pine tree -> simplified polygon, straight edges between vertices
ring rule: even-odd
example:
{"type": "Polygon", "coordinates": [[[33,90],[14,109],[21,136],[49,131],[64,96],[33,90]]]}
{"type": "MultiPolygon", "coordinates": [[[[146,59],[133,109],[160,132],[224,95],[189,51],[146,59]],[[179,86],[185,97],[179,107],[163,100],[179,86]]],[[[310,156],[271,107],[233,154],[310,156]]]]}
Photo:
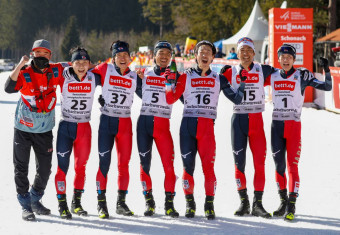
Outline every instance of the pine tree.
{"type": "Polygon", "coordinates": [[[171,7],[172,1],[170,0],[139,0],[139,2],[143,4],[143,9],[144,17],[148,18],[152,23],[157,24],[159,25],[160,29],[159,28],[160,34],[160,39],[162,39],[163,35],[163,27],[171,23],[172,22],[171,15],[171,7]]]}
{"type": "Polygon", "coordinates": [[[76,46],[80,46],[81,43],[80,40],[79,30],[77,25],[77,21],[75,16],[71,16],[68,21],[68,23],[66,27],[65,35],[61,46],[61,54],[63,59],[65,60],[69,60],[70,57],[69,52],[71,48],[76,46]]]}

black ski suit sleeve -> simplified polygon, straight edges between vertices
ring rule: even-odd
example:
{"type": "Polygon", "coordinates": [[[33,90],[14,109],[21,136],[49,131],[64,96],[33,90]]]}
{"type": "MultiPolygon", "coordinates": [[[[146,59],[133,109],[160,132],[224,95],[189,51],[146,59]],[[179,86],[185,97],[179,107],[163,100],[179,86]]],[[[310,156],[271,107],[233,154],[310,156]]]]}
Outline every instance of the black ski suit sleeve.
{"type": "Polygon", "coordinates": [[[332,80],[330,72],[325,73],[325,82],[321,81],[314,77],[314,74],[308,70],[304,68],[298,68],[299,72],[300,70],[301,78],[301,94],[303,95],[305,90],[307,86],[310,86],[320,90],[327,91],[333,90],[332,89],[332,80]]]}
{"type": "Polygon", "coordinates": [[[135,93],[136,93],[138,97],[142,99],[142,80],[138,75],[137,77],[137,84],[135,93]]]}
{"type": "Polygon", "coordinates": [[[269,65],[263,65],[261,64],[262,69],[264,78],[264,83],[268,77],[273,73],[276,71],[277,71],[277,69],[269,65]]]}
{"type": "Polygon", "coordinates": [[[236,90],[232,87],[226,78],[221,74],[219,75],[220,81],[220,90],[222,90],[225,96],[234,103],[237,104],[241,103],[241,100],[242,102],[244,92],[245,84],[244,82],[241,82],[239,88],[236,90]]]}
{"type": "Polygon", "coordinates": [[[99,74],[93,73],[95,77],[95,82],[96,88],[98,86],[102,86],[101,81],[101,76],[99,74]]]}
{"type": "Polygon", "coordinates": [[[19,91],[17,90],[15,90],[15,89],[17,82],[12,80],[9,76],[5,83],[4,89],[6,93],[15,93],[19,91]]]}

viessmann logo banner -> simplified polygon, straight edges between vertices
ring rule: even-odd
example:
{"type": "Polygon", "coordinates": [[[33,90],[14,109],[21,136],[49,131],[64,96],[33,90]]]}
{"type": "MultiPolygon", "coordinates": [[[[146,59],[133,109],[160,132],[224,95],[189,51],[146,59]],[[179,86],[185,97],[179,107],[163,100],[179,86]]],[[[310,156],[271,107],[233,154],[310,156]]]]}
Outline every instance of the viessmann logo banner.
{"type": "Polygon", "coordinates": [[[109,83],[110,85],[123,87],[126,88],[131,88],[132,86],[132,81],[123,77],[115,76],[110,76],[109,83]]]}
{"type": "Polygon", "coordinates": [[[165,85],[165,83],[166,79],[162,77],[156,77],[148,76],[146,79],[146,83],[147,85],[156,86],[160,86],[164,87],[165,85]]]}
{"type": "Polygon", "coordinates": [[[281,31],[286,32],[304,32],[302,31],[311,32],[309,31],[313,30],[313,24],[303,23],[287,23],[279,24],[279,23],[275,25],[275,30],[279,32],[281,31]]]}
{"type": "Polygon", "coordinates": [[[215,80],[212,78],[195,78],[191,80],[191,83],[192,87],[214,87],[215,85],[215,80]]]}
{"type": "Polygon", "coordinates": [[[293,91],[295,88],[295,82],[289,81],[275,81],[274,84],[274,90],[286,90],[293,91]]]}
{"type": "Polygon", "coordinates": [[[91,84],[89,83],[72,83],[68,84],[68,92],[73,93],[90,93],[91,91],[91,84]]]}
{"type": "MultiPolygon", "coordinates": [[[[258,83],[259,81],[259,74],[253,74],[249,73],[248,75],[249,75],[245,81],[245,83],[258,83]]],[[[236,75],[236,80],[237,84],[240,84],[241,80],[239,74],[236,75]]]]}

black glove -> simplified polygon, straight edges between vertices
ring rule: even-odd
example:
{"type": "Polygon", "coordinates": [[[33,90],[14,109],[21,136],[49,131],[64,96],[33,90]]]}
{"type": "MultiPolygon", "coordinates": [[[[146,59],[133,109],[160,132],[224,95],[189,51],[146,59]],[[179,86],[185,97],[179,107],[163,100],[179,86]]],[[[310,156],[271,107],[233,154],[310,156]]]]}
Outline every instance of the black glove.
{"type": "Polygon", "coordinates": [[[328,59],[324,58],[325,57],[320,57],[319,59],[319,63],[322,67],[323,66],[325,73],[330,72],[328,59]]]}
{"type": "Polygon", "coordinates": [[[309,79],[309,71],[307,69],[303,68],[299,68],[300,72],[300,75],[301,79],[305,80],[305,81],[309,79]]]}
{"type": "Polygon", "coordinates": [[[220,74],[222,74],[226,72],[230,67],[231,69],[231,66],[230,65],[226,65],[220,70],[220,74]]]}
{"type": "Polygon", "coordinates": [[[248,73],[245,69],[241,69],[239,73],[239,74],[241,81],[245,81],[247,78],[249,74],[248,73]]]}
{"type": "Polygon", "coordinates": [[[101,94],[98,99],[99,104],[103,107],[105,105],[105,101],[103,97],[102,96],[101,94]]]}

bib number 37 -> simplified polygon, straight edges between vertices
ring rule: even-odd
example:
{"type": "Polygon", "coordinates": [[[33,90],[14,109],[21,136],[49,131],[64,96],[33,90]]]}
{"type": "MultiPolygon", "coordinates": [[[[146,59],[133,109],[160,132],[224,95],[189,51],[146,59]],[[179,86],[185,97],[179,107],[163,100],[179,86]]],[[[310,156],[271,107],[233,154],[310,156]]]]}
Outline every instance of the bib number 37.
{"type": "Polygon", "coordinates": [[[112,99],[111,103],[115,104],[119,102],[120,104],[123,104],[125,101],[127,97],[125,94],[122,94],[112,93],[112,99]],[[120,99],[120,102],[119,101],[120,99]]]}

